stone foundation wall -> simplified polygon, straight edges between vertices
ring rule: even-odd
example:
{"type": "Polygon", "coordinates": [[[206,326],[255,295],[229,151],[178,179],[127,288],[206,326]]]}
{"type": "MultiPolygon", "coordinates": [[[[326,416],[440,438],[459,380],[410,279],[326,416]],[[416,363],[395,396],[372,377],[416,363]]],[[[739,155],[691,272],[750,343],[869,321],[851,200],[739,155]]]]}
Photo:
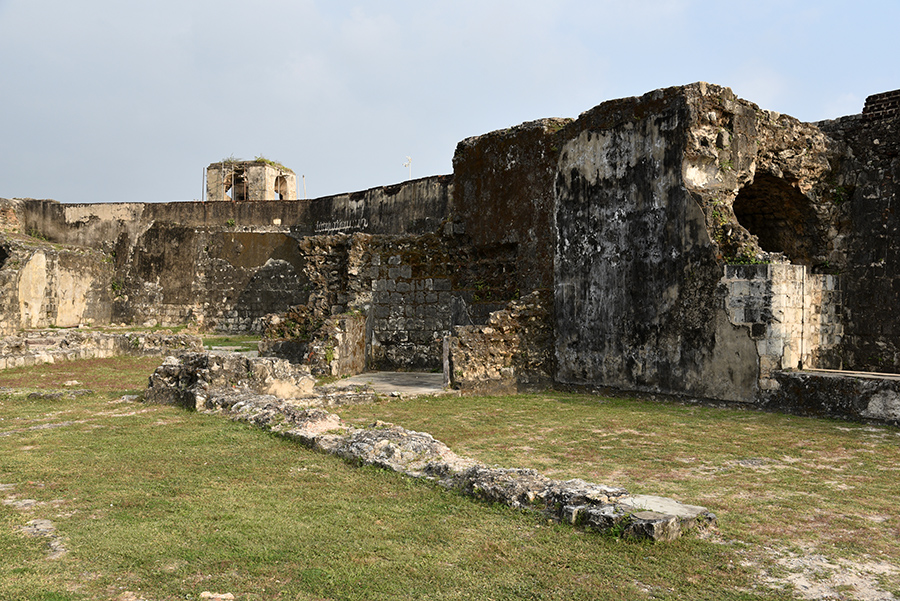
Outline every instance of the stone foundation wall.
{"type": "Polygon", "coordinates": [[[900,426],[900,377],[884,378],[859,374],[802,372],[775,372],[772,376],[779,385],[761,395],[760,405],[768,409],[804,415],[859,420],[872,420],[900,426]]]}

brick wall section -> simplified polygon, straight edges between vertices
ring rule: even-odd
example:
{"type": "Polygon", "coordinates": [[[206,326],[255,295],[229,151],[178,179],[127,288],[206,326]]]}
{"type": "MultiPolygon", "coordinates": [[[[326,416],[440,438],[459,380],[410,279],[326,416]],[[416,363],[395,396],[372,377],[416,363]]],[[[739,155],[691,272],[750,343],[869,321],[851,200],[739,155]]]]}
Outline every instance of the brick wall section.
{"type": "Polygon", "coordinates": [[[492,313],[486,325],[468,326],[456,326],[448,344],[448,379],[454,387],[466,393],[492,394],[507,393],[544,387],[551,384],[554,371],[553,330],[550,318],[552,311],[552,293],[548,290],[540,290],[511,302],[502,310],[492,313]]]}
{"type": "Polygon", "coordinates": [[[516,246],[507,244],[475,248],[466,237],[427,235],[407,238],[379,238],[372,259],[372,269],[377,275],[372,283],[371,316],[371,345],[368,353],[370,366],[379,369],[437,369],[441,367],[443,339],[456,325],[484,324],[490,313],[503,307],[516,292],[516,246]]]}
{"type": "Polygon", "coordinates": [[[811,274],[805,266],[786,264],[762,264],[758,265],[726,265],[723,281],[728,290],[726,305],[731,323],[749,328],[757,347],[760,365],[759,388],[763,391],[777,389],[779,385],[773,374],[778,370],[796,369],[800,366],[816,368],[840,368],[839,359],[835,352],[843,332],[841,321],[841,298],[838,279],[835,275],[811,274]]]}
{"type": "Polygon", "coordinates": [[[867,97],[863,111],[863,115],[869,120],[874,120],[897,117],[900,113],[900,90],[893,91],[872,95],[867,97]]]}

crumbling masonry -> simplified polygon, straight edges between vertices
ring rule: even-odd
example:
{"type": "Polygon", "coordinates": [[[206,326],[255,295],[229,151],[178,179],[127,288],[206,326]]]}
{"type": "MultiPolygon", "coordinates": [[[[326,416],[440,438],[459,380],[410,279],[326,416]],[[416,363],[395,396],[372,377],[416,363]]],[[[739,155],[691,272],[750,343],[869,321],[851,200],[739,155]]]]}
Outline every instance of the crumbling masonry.
{"type": "Polygon", "coordinates": [[[271,349],[335,374],[367,368],[442,369],[455,385],[466,390],[508,390],[556,383],[665,393],[892,421],[900,420],[900,386],[891,379],[855,379],[806,371],[810,368],[900,373],[900,290],[897,182],[900,178],[899,91],[869,97],[862,114],[813,124],[759,108],[720,86],[698,83],[604,103],[573,119],[545,119],[459,142],[453,174],[308,201],[291,199],[290,187],[255,196],[232,187],[231,201],[147,204],[69,205],[47,200],[3,200],[0,206],[0,277],[6,293],[0,303],[0,332],[83,323],[189,324],[221,331],[269,331],[271,349]]]}

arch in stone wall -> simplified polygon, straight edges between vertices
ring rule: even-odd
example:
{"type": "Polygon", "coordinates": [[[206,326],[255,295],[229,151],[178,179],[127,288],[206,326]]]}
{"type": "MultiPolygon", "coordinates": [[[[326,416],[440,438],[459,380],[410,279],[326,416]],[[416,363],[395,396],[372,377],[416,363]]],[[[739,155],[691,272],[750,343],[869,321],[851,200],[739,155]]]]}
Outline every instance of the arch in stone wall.
{"type": "Polygon", "coordinates": [[[225,196],[234,201],[247,201],[249,194],[249,186],[245,172],[243,168],[235,166],[230,169],[230,171],[225,174],[224,183],[225,196]]]}
{"type": "Polygon", "coordinates": [[[811,266],[821,244],[817,234],[817,217],[810,199],[785,180],[769,173],[757,173],[753,181],[739,191],[733,205],[734,214],[741,225],[758,238],[759,245],[764,251],[785,254],[792,263],[811,266]]]}
{"type": "Polygon", "coordinates": [[[289,192],[288,187],[287,178],[282,175],[276,177],[274,185],[274,190],[277,196],[277,200],[286,200],[289,196],[289,192]]]}

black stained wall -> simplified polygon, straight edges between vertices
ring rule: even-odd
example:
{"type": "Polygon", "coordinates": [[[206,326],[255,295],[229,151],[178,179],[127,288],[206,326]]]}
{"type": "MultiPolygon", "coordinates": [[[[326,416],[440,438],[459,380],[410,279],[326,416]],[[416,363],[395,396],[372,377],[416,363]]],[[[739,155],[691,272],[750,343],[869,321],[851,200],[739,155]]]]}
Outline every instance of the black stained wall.
{"type": "Polygon", "coordinates": [[[832,183],[845,220],[837,225],[844,240],[842,249],[845,259],[836,265],[842,279],[844,333],[840,347],[844,369],[895,373],[900,372],[900,319],[897,314],[900,303],[900,200],[897,193],[900,180],[900,114],[883,111],[848,117],[818,124],[824,131],[846,147],[832,183]]]}
{"type": "Polygon", "coordinates": [[[747,330],[732,325],[724,313],[724,293],[719,284],[723,271],[708,233],[702,209],[683,184],[682,173],[691,113],[684,88],[673,88],[634,98],[609,102],[583,114],[573,125],[572,139],[562,147],[556,184],[558,238],[555,266],[555,304],[557,380],[568,383],[687,394],[741,401],[754,400],[759,366],[756,350],[747,330]]]}

